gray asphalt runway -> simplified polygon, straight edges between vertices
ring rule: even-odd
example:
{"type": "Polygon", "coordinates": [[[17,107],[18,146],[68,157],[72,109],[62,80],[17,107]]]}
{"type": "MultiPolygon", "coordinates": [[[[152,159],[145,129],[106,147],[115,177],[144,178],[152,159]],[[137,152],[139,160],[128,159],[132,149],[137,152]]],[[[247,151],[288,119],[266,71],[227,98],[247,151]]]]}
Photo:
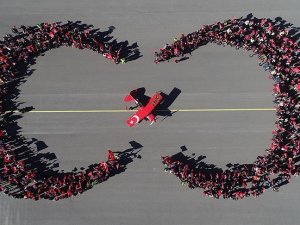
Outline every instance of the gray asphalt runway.
{"type": "MultiPolygon", "coordinates": [[[[269,146],[275,119],[275,111],[235,111],[233,112],[177,112],[165,120],[159,119],[157,123],[151,126],[145,121],[133,128],[128,128],[125,123],[130,114],[126,112],[106,113],[25,113],[19,123],[25,136],[43,141],[48,147],[41,152],[54,152],[62,169],[67,170],[105,160],[108,147],[120,152],[130,147],[129,142],[134,140],[144,146],[140,153],[142,159],[135,159],[124,173],[113,177],[81,195],[57,202],[43,200],[36,202],[29,200],[16,200],[0,194],[0,225],[142,225],[193,225],[197,224],[210,225],[295,225],[299,219],[300,179],[295,178],[277,193],[270,190],[257,199],[251,197],[238,201],[213,199],[203,195],[201,190],[192,190],[180,185],[178,178],[163,172],[160,156],[178,153],[184,144],[188,149],[186,153],[206,156],[205,161],[224,167],[229,162],[250,163],[269,146]]],[[[153,64],[153,49],[157,49],[181,34],[194,31],[200,26],[233,17],[246,16],[249,12],[258,17],[268,17],[273,19],[279,16],[296,26],[300,26],[299,8],[300,2],[295,0],[280,1],[276,0],[259,1],[215,0],[208,1],[198,0],[181,1],[161,0],[123,1],[119,0],[101,1],[89,0],[83,1],[53,0],[49,1],[17,0],[0,0],[0,36],[6,35],[13,25],[32,25],[45,21],[57,21],[78,20],[104,30],[111,26],[117,27],[112,34],[118,41],[127,40],[131,43],[137,42],[143,57],[123,65],[115,65],[101,56],[90,51],[67,48],[62,48],[46,52],[45,56],[38,58],[34,73],[21,88],[20,102],[24,102],[23,106],[32,106],[37,110],[69,110],[124,109],[123,97],[131,90],[140,87],[145,87],[148,95],[159,90],[169,93],[176,87],[182,91],[170,109],[244,108],[272,108],[272,83],[268,78],[268,74],[259,67],[256,59],[248,57],[248,53],[225,47],[210,45],[204,46],[197,50],[189,60],[177,64],[171,63],[153,64]]]]}

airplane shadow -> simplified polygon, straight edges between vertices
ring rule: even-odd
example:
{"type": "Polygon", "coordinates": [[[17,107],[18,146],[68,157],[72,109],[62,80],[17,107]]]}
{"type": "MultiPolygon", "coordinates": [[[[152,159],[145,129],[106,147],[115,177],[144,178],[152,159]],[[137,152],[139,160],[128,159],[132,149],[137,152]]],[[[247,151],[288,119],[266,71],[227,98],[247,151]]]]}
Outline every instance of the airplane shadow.
{"type": "Polygon", "coordinates": [[[154,113],[155,116],[165,117],[161,120],[163,120],[168,117],[170,117],[175,113],[178,111],[174,111],[172,112],[169,108],[175,101],[181,93],[181,90],[175,87],[174,87],[172,91],[168,94],[166,94],[163,92],[161,92],[161,94],[163,97],[163,102],[159,105],[157,107],[154,113]]]}

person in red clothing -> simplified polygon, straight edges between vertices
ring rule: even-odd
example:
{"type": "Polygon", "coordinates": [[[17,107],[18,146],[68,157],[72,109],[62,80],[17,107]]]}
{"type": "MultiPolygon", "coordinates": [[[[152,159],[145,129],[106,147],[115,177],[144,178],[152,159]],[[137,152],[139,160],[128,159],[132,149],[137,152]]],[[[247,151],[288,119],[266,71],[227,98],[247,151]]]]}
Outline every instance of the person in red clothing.
{"type": "Polygon", "coordinates": [[[0,138],[4,137],[6,135],[6,131],[4,130],[0,130],[0,138]]]}
{"type": "Polygon", "coordinates": [[[105,162],[101,162],[100,164],[101,170],[102,168],[107,175],[109,173],[109,169],[107,163],[105,162]]]}
{"type": "Polygon", "coordinates": [[[114,154],[110,148],[108,151],[108,161],[115,161],[116,159],[115,155],[114,154]]]}
{"type": "Polygon", "coordinates": [[[120,167],[120,165],[118,161],[118,157],[114,154],[112,150],[108,150],[108,163],[112,166],[118,170],[120,167]]]}

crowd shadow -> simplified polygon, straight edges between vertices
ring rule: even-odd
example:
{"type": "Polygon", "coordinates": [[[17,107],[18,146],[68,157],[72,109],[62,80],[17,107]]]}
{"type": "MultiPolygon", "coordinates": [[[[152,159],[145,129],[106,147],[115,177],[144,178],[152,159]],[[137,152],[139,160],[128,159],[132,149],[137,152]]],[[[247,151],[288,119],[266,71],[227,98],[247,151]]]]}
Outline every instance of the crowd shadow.
{"type": "MultiPolygon", "coordinates": [[[[216,165],[205,162],[206,156],[202,155],[197,156],[195,153],[188,154],[183,152],[185,152],[189,150],[185,145],[180,147],[181,151],[169,156],[173,161],[178,162],[182,165],[182,169],[187,164],[190,172],[190,174],[203,174],[209,182],[214,181],[210,179],[218,174],[219,174],[219,178],[222,174],[242,173],[244,171],[252,171],[256,164],[250,164],[228,163],[225,168],[221,168],[216,165]]],[[[239,191],[243,191],[247,193],[246,197],[250,197],[249,191],[258,193],[257,195],[261,194],[265,191],[269,189],[278,192],[281,187],[286,185],[290,183],[289,178],[286,173],[273,173],[270,180],[263,180],[262,182],[258,182],[250,188],[249,184],[253,183],[252,177],[254,174],[248,178],[247,182],[249,182],[248,187],[241,187],[239,182],[231,179],[225,182],[233,182],[233,188],[230,193],[232,194],[239,191]]],[[[294,162],[296,163],[300,162],[299,156],[294,162]]],[[[205,192],[206,193],[210,192],[207,189],[205,192]]],[[[195,188],[194,187],[187,185],[191,188],[195,188]]],[[[269,165],[270,169],[273,165],[269,165]]],[[[175,176],[179,176],[178,174],[175,176]]],[[[202,186],[205,187],[205,185],[202,186]]]]}
{"type": "MultiPolygon", "coordinates": [[[[288,37],[295,42],[298,42],[300,37],[300,27],[292,26],[295,25],[291,23],[282,18],[283,17],[278,16],[273,20],[269,18],[266,18],[266,23],[271,23],[275,29],[276,28],[286,30],[288,31],[288,37]]],[[[258,20],[252,13],[249,13],[245,18],[241,17],[241,18],[243,21],[250,20],[250,19],[255,21],[258,20]]]]}
{"type": "Polygon", "coordinates": [[[137,42],[131,43],[130,45],[128,40],[123,41],[119,41],[111,35],[116,28],[113,26],[109,26],[107,30],[101,31],[97,28],[95,29],[93,25],[89,25],[84,23],[81,22],[83,21],[75,21],[77,22],[68,21],[68,23],[67,24],[82,32],[86,30],[90,30],[89,32],[100,41],[104,43],[107,43],[113,46],[112,50],[122,49],[121,53],[120,58],[124,58],[127,62],[136,60],[141,57],[143,56],[140,52],[137,42]]]}
{"type": "Polygon", "coordinates": [[[206,172],[207,174],[214,173],[220,173],[222,170],[223,169],[216,166],[217,165],[207,163],[202,160],[206,159],[206,156],[202,155],[198,156],[197,157],[195,153],[190,154],[192,155],[187,155],[182,152],[188,151],[188,148],[185,146],[181,146],[181,152],[176,153],[171,156],[175,161],[179,161],[185,164],[188,164],[190,169],[196,170],[194,171],[197,172],[206,172]]]}
{"type": "MultiPolygon", "coordinates": [[[[139,153],[142,151],[143,145],[135,141],[131,141],[128,143],[132,146],[131,147],[122,151],[113,151],[117,156],[118,158],[118,162],[120,165],[119,169],[111,171],[110,173],[110,177],[120,174],[126,171],[127,170],[127,166],[132,163],[136,159],[141,159],[142,157],[139,153]]],[[[97,163],[89,165],[87,168],[83,167],[78,168],[76,167],[71,171],[73,172],[65,172],[61,170],[53,170],[43,171],[43,176],[46,177],[54,176],[58,177],[62,177],[66,175],[66,174],[70,174],[75,172],[77,173],[81,172],[92,171],[95,167],[99,165],[99,161],[97,163]]],[[[57,166],[59,169],[59,165],[57,162],[57,166]]]]}
{"type": "Polygon", "coordinates": [[[121,152],[117,151],[113,152],[117,154],[118,154],[119,159],[119,163],[122,165],[121,169],[116,173],[118,174],[125,171],[127,169],[127,165],[133,162],[135,158],[136,159],[142,159],[142,156],[139,154],[143,147],[144,146],[135,141],[130,141],[129,143],[131,146],[131,148],[129,148],[121,152]]]}

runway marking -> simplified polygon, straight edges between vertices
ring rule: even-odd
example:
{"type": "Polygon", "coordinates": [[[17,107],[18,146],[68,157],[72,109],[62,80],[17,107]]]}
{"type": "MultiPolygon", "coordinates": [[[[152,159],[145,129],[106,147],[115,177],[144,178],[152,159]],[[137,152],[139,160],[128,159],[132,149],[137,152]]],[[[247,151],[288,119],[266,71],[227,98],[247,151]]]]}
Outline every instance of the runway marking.
{"type": "MultiPolygon", "coordinates": [[[[94,110],[33,110],[28,112],[31,113],[122,113],[135,112],[138,110],[122,110],[112,109],[108,110],[102,109],[96,109],[94,110]]],[[[275,111],[275,108],[218,108],[212,109],[172,109],[169,111],[173,112],[218,112],[237,111],[275,111]]],[[[165,111],[169,110],[156,110],[161,112],[165,111]]],[[[21,113],[23,112],[17,111],[13,111],[16,113],[21,113]]]]}

